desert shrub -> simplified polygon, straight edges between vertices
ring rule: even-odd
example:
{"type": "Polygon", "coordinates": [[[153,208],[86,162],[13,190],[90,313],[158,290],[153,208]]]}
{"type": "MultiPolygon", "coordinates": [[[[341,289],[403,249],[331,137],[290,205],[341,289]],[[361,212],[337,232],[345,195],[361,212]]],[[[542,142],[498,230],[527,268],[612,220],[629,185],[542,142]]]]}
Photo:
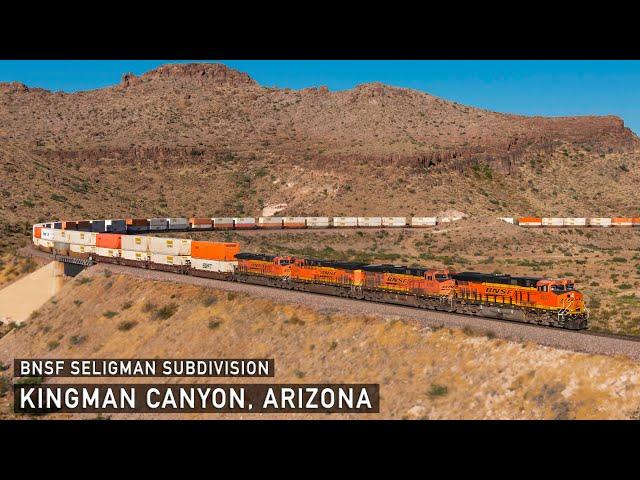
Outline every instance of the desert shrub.
{"type": "Polygon", "coordinates": [[[103,272],[104,277],[107,278],[111,277],[112,276],[112,272],[110,270],[104,269],[103,272]]]}
{"type": "Polygon", "coordinates": [[[219,328],[222,322],[220,320],[216,319],[210,319],[208,323],[208,328],[213,330],[219,328]]]}
{"type": "Polygon", "coordinates": [[[144,311],[142,312],[148,313],[153,311],[156,310],[157,307],[158,306],[153,303],[149,301],[147,301],[143,306],[142,310],[144,311]]]}
{"type": "Polygon", "coordinates": [[[174,315],[178,309],[178,305],[175,303],[170,303],[157,310],[155,314],[155,317],[162,320],[166,320],[174,315]]]}
{"type": "Polygon", "coordinates": [[[34,310],[30,315],[29,319],[30,318],[32,320],[40,316],[40,311],[36,310],[34,310]]]}
{"type": "Polygon", "coordinates": [[[209,295],[203,299],[202,304],[206,307],[208,307],[215,304],[217,301],[217,297],[214,295],[209,295]]]}
{"type": "Polygon", "coordinates": [[[118,315],[120,313],[109,310],[103,313],[104,318],[105,317],[108,318],[112,318],[118,315]]]}
{"type": "Polygon", "coordinates": [[[55,349],[60,345],[59,341],[55,340],[48,342],[47,345],[48,350],[51,351],[55,349]]]}
{"type": "Polygon", "coordinates": [[[78,306],[82,305],[83,301],[81,300],[76,299],[73,303],[74,303],[76,307],[80,307],[78,306]]]}
{"type": "Polygon", "coordinates": [[[431,384],[428,394],[431,397],[440,397],[446,395],[448,392],[448,387],[444,385],[438,384],[431,384]]]}
{"type": "Polygon", "coordinates": [[[90,283],[92,282],[92,278],[83,276],[77,279],[76,280],[77,283],[81,285],[90,283]]]}
{"type": "Polygon", "coordinates": [[[135,327],[138,323],[137,321],[131,320],[124,320],[126,321],[121,321],[118,325],[118,330],[123,331],[128,331],[135,327]]]}
{"type": "Polygon", "coordinates": [[[70,344],[74,345],[78,345],[84,343],[87,337],[83,335],[82,336],[78,335],[74,335],[69,338],[69,340],[70,344]]]}
{"type": "Polygon", "coordinates": [[[125,310],[126,310],[132,307],[133,306],[133,302],[131,301],[127,301],[122,305],[122,309],[125,310]]]}
{"type": "Polygon", "coordinates": [[[238,297],[238,293],[236,292],[228,292],[227,294],[227,298],[229,301],[233,301],[234,300],[238,297]]]}

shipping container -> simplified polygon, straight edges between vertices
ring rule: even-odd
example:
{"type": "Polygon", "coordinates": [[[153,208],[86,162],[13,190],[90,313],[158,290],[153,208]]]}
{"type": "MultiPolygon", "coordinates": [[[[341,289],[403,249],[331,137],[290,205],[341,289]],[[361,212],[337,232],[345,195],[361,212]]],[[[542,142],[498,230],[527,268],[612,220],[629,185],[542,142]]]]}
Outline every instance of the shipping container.
{"type": "Polygon", "coordinates": [[[42,236],[42,227],[39,226],[34,228],[33,236],[36,238],[40,239],[42,236]]]}
{"type": "Polygon", "coordinates": [[[63,229],[63,225],[62,222],[54,222],[53,224],[53,228],[56,229],[62,230],[63,229]]]}
{"type": "Polygon", "coordinates": [[[385,227],[406,227],[407,222],[406,217],[382,217],[382,226],[385,227]]]}
{"type": "Polygon", "coordinates": [[[53,248],[56,252],[57,253],[61,255],[69,255],[69,251],[70,244],[65,242],[54,241],[53,244],[53,248]]]}
{"type": "Polygon", "coordinates": [[[541,227],[542,225],[542,218],[538,217],[522,217],[518,218],[518,225],[524,227],[541,227]]]}
{"type": "Polygon", "coordinates": [[[258,222],[258,227],[264,229],[276,229],[283,228],[283,217],[259,217],[258,222]]]}
{"type": "Polygon", "coordinates": [[[306,228],[306,221],[305,217],[284,217],[283,220],[283,224],[284,228],[306,228]]]}
{"type": "Polygon", "coordinates": [[[177,217],[175,218],[167,218],[168,229],[171,230],[185,230],[189,229],[189,224],[187,219],[185,218],[177,217]]]}
{"type": "Polygon", "coordinates": [[[633,219],[631,218],[626,218],[616,217],[611,219],[611,225],[614,227],[629,227],[633,226],[633,219]]]}
{"type": "Polygon", "coordinates": [[[306,217],[305,220],[308,228],[330,228],[330,217],[306,217]]]}
{"type": "Polygon", "coordinates": [[[190,260],[190,256],[185,256],[169,255],[157,253],[150,253],[150,261],[157,264],[162,265],[186,265],[190,260]]]}
{"type": "Polygon", "coordinates": [[[104,220],[92,220],[91,223],[91,231],[94,232],[98,233],[102,233],[106,232],[106,221],[104,220]]]}
{"type": "Polygon", "coordinates": [[[514,218],[512,217],[500,217],[498,218],[504,222],[511,224],[514,224],[514,218]]]}
{"type": "Polygon", "coordinates": [[[545,227],[563,227],[564,225],[564,220],[563,218],[553,217],[544,217],[546,218],[542,218],[542,226],[545,227]]]}
{"type": "Polygon", "coordinates": [[[253,217],[234,217],[233,220],[234,224],[234,228],[239,230],[242,229],[256,229],[256,219],[253,217]]]}
{"type": "Polygon", "coordinates": [[[72,221],[66,221],[62,222],[62,228],[66,230],[77,230],[78,224],[78,222],[72,221]]]}
{"type": "Polygon", "coordinates": [[[163,231],[168,230],[168,226],[167,219],[165,218],[150,218],[149,220],[148,218],[149,224],[149,230],[152,231],[163,231]]]}
{"type": "Polygon", "coordinates": [[[82,254],[91,255],[95,254],[95,251],[96,247],[91,245],[86,245],[70,244],[70,251],[76,253],[82,254]]]}
{"type": "Polygon", "coordinates": [[[121,241],[122,235],[118,234],[102,233],[104,234],[97,234],[96,239],[96,245],[97,247],[113,249],[121,249],[121,245],[122,245],[121,241]]]}
{"type": "Polygon", "coordinates": [[[416,228],[434,226],[437,224],[437,217],[412,217],[411,220],[411,226],[416,228]]]}
{"type": "Polygon", "coordinates": [[[54,235],[55,230],[51,228],[45,228],[41,229],[41,236],[40,238],[44,240],[53,241],[55,240],[54,235]]]}
{"type": "Polygon", "coordinates": [[[191,254],[192,258],[226,261],[230,261],[235,259],[235,255],[240,252],[240,244],[232,242],[216,242],[196,241],[192,241],[191,246],[191,254]]]}
{"type": "Polygon", "coordinates": [[[149,220],[145,218],[127,218],[126,221],[126,225],[129,226],[144,226],[148,227],[149,225],[149,220]]]}
{"type": "Polygon", "coordinates": [[[380,217],[357,217],[357,226],[360,227],[364,227],[368,228],[373,227],[381,227],[382,225],[382,218],[380,217]]]}
{"type": "Polygon", "coordinates": [[[195,217],[190,217],[189,222],[190,228],[196,230],[211,230],[213,227],[213,223],[211,218],[195,217]]]}
{"type": "Polygon", "coordinates": [[[214,230],[228,230],[234,228],[234,222],[233,218],[225,217],[212,217],[213,225],[214,230]]]}
{"type": "Polygon", "coordinates": [[[149,252],[167,255],[182,256],[191,255],[191,246],[192,240],[190,239],[167,238],[155,237],[149,237],[149,252]]]}
{"type": "Polygon", "coordinates": [[[191,267],[197,270],[222,273],[233,273],[238,261],[221,261],[206,259],[194,258],[192,255],[191,260],[191,267]]]}
{"type": "Polygon", "coordinates": [[[70,244],[85,245],[90,245],[95,246],[97,234],[92,232],[76,231],[66,231],[66,235],[68,240],[70,244]]]}
{"type": "Polygon", "coordinates": [[[332,226],[336,228],[354,228],[358,226],[358,221],[357,217],[333,217],[332,222],[332,226]]]}
{"type": "Polygon", "coordinates": [[[120,250],[118,249],[104,248],[100,247],[96,247],[95,251],[95,255],[104,257],[117,258],[121,256],[120,250]]]}
{"type": "Polygon", "coordinates": [[[82,221],[78,221],[77,226],[77,230],[87,232],[91,232],[91,221],[84,220],[82,221]]]}
{"type": "Polygon", "coordinates": [[[563,219],[564,221],[564,226],[568,227],[569,226],[578,226],[578,227],[587,225],[587,219],[582,217],[568,217],[563,219]]]}
{"type": "Polygon", "coordinates": [[[122,235],[121,238],[121,249],[124,250],[139,252],[148,252],[149,250],[150,237],[146,236],[134,235],[122,235]]]}
{"type": "Polygon", "coordinates": [[[593,217],[595,218],[589,218],[588,225],[592,227],[611,227],[611,218],[593,217]]]}
{"type": "Polygon", "coordinates": [[[122,258],[129,260],[138,261],[144,262],[150,259],[149,253],[141,251],[121,250],[121,254],[122,258]]]}
{"type": "Polygon", "coordinates": [[[640,227],[640,217],[635,217],[631,219],[634,227],[640,227]]]}
{"type": "Polygon", "coordinates": [[[127,229],[126,220],[122,219],[116,219],[112,220],[106,220],[106,232],[113,233],[126,233],[127,229]]]}

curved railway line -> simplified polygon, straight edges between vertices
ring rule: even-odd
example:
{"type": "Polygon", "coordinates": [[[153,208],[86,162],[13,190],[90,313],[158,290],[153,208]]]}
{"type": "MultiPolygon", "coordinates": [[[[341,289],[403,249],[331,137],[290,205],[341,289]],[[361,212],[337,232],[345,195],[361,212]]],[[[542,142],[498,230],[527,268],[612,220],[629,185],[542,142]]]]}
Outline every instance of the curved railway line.
{"type": "MultiPolygon", "coordinates": [[[[108,263],[99,263],[100,267],[116,274],[124,274],[147,280],[168,282],[215,288],[219,290],[244,293],[282,303],[293,303],[327,313],[340,312],[349,314],[381,317],[389,319],[398,318],[419,323],[432,328],[453,328],[470,329],[472,333],[519,342],[532,342],[549,347],[591,354],[616,355],[626,356],[640,362],[640,337],[626,336],[586,330],[569,330],[546,326],[423,309],[407,306],[373,302],[294,290],[289,290],[259,285],[225,281],[170,272],[108,263]],[[315,298],[313,302],[309,301],[311,297],[315,298]]],[[[31,245],[24,250],[25,254],[39,257],[54,261],[54,255],[38,250],[31,245]]],[[[85,274],[96,275],[96,265],[88,269],[85,274]]]]}

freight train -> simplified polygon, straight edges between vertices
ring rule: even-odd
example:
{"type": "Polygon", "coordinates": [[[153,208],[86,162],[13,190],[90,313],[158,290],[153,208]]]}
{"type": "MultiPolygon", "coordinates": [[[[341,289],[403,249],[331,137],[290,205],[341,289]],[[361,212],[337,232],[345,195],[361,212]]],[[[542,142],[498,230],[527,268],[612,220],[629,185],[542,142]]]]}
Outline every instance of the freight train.
{"type": "MultiPolygon", "coordinates": [[[[33,225],[33,243],[39,249],[60,255],[191,275],[371,301],[411,306],[420,308],[578,330],[587,328],[588,314],[583,294],[576,290],[573,280],[489,274],[474,272],[455,272],[449,269],[428,268],[343,262],[259,253],[241,252],[239,243],[197,241],[189,239],[169,238],[136,235],[135,222],[124,221],[125,233],[102,233],[78,230],[81,222],[52,223],[50,229],[44,224],[33,225]]],[[[175,221],[173,230],[169,218],[164,223],[156,225],[155,231],[181,230],[177,225],[187,228],[185,224],[175,221]]],[[[114,226],[114,221],[101,221],[100,228],[114,226]]],[[[142,227],[149,229],[154,223],[148,220],[142,227]]]]}

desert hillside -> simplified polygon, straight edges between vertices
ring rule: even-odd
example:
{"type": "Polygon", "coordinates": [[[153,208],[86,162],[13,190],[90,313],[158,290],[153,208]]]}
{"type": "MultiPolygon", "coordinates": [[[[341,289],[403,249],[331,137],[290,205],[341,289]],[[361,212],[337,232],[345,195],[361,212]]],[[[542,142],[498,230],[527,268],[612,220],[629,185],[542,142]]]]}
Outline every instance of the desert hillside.
{"type": "Polygon", "coordinates": [[[619,117],[542,118],[502,114],[465,106],[418,91],[379,84],[364,84],[350,90],[333,92],[323,88],[295,90],[262,87],[245,74],[216,64],[165,65],[139,77],[124,75],[121,83],[107,88],[71,94],[52,92],[14,83],[0,85],[0,250],[7,250],[24,241],[30,223],[47,218],[195,215],[259,215],[265,206],[283,204],[282,214],[371,215],[433,215],[450,208],[478,216],[533,214],[548,215],[636,215],[640,208],[636,187],[640,180],[640,142],[619,117]]]}
{"type": "MultiPolygon", "coordinates": [[[[275,358],[276,383],[369,382],[381,384],[381,414],[370,417],[397,419],[432,418],[638,418],[640,414],[640,365],[624,358],[592,356],[492,338],[491,333],[429,328],[397,318],[349,316],[333,311],[318,311],[231,292],[137,279],[124,275],[107,275],[96,266],[68,284],[26,324],[0,338],[0,363],[7,367],[0,379],[0,418],[13,418],[10,390],[13,357],[49,358],[73,357],[100,358],[240,358],[275,358]]],[[[210,416],[214,418],[242,418],[238,415],[210,416]]],[[[48,383],[63,379],[43,379],[48,383]]],[[[50,418],[69,418],[60,414],[50,418]]],[[[316,418],[335,418],[322,414],[316,418]]],[[[246,418],[264,418],[255,414],[246,418]]]]}

